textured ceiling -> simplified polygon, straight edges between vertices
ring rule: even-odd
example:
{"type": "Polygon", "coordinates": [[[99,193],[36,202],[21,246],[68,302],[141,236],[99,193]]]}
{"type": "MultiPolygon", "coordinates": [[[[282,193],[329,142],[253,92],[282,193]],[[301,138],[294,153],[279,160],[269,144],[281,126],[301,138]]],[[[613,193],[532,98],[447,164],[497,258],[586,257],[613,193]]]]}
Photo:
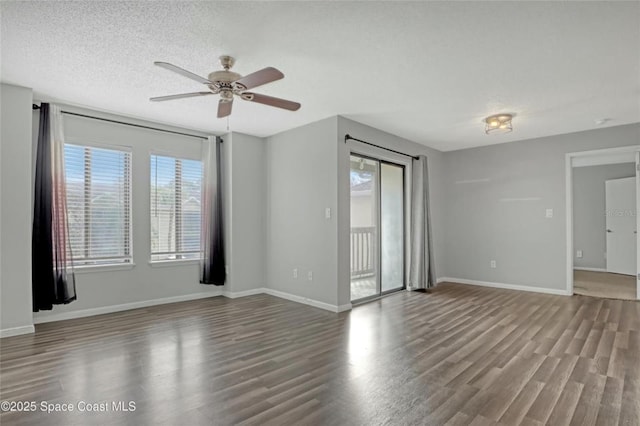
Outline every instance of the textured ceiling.
{"type": "Polygon", "coordinates": [[[1,2],[1,81],[33,88],[37,96],[181,126],[220,133],[227,130],[227,120],[216,118],[216,96],[150,103],[148,97],[203,90],[197,83],[153,66],[153,60],[170,62],[204,76],[218,68],[217,56],[228,53],[238,58],[234,70],[244,75],[266,66],[278,67],[286,75],[285,79],[260,88],[257,92],[299,101],[303,108],[294,113],[236,100],[229,129],[264,137],[323,118],[339,114],[444,151],[596,128],[595,119],[611,118],[604,126],[640,122],[640,2],[149,2],[30,2],[1,2]],[[499,112],[516,112],[513,134],[488,136],[483,133],[482,117],[499,112]]]}

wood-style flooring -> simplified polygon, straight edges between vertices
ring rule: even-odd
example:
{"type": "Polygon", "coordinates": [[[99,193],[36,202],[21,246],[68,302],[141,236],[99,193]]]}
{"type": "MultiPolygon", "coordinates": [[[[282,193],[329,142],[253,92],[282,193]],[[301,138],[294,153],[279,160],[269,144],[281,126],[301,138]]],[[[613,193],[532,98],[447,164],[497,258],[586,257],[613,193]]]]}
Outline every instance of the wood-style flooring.
{"type": "Polygon", "coordinates": [[[123,412],[3,413],[0,418],[1,425],[225,425],[229,424],[316,425],[640,425],[640,302],[546,295],[446,283],[428,293],[400,292],[340,315],[266,295],[234,299],[219,297],[36,326],[36,334],[2,339],[0,354],[0,400],[59,403],[135,401],[135,411],[123,412]]]}
{"type": "Polygon", "coordinates": [[[636,280],[634,276],[602,272],[574,270],[574,293],[587,296],[600,297],[628,300],[637,300],[636,290],[636,280]]]}

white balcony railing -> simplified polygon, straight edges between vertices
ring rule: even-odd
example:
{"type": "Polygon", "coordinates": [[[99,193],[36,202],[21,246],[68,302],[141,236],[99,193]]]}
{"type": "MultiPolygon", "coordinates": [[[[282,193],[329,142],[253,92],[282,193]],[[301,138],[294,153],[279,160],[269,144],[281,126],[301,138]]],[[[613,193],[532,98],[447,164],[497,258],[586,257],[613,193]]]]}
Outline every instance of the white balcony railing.
{"type": "Polygon", "coordinates": [[[363,278],[373,276],[375,272],[376,234],[376,227],[352,227],[350,235],[350,246],[351,253],[350,257],[351,273],[351,278],[363,278]]]}

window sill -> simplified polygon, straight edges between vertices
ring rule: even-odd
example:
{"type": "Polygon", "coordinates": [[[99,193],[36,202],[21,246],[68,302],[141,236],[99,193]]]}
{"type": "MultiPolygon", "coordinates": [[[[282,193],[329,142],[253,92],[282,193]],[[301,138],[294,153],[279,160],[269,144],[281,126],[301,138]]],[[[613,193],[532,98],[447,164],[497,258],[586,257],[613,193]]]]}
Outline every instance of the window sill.
{"type": "Polygon", "coordinates": [[[152,267],[164,267],[181,266],[193,264],[199,264],[201,259],[177,259],[175,260],[165,260],[149,261],[149,265],[152,267]]]}
{"type": "Polygon", "coordinates": [[[130,270],[135,267],[135,263],[124,263],[120,264],[116,264],[94,265],[90,265],[74,266],[74,273],[79,274],[84,274],[100,272],[105,272],[125,270],[130,270]]]}

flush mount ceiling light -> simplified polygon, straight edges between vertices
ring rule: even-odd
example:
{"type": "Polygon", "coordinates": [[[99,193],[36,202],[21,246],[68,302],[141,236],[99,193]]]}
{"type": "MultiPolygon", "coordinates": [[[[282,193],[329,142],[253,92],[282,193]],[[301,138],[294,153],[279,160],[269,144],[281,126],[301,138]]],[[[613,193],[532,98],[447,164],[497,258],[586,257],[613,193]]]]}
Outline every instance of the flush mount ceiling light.
{"type": "Polygon", "coordinates": [[[485,118],[485,134],[492,134],[507,133],[513,130],[512,126],[512,122],[513,114],[497,114],[485,118]]]}

